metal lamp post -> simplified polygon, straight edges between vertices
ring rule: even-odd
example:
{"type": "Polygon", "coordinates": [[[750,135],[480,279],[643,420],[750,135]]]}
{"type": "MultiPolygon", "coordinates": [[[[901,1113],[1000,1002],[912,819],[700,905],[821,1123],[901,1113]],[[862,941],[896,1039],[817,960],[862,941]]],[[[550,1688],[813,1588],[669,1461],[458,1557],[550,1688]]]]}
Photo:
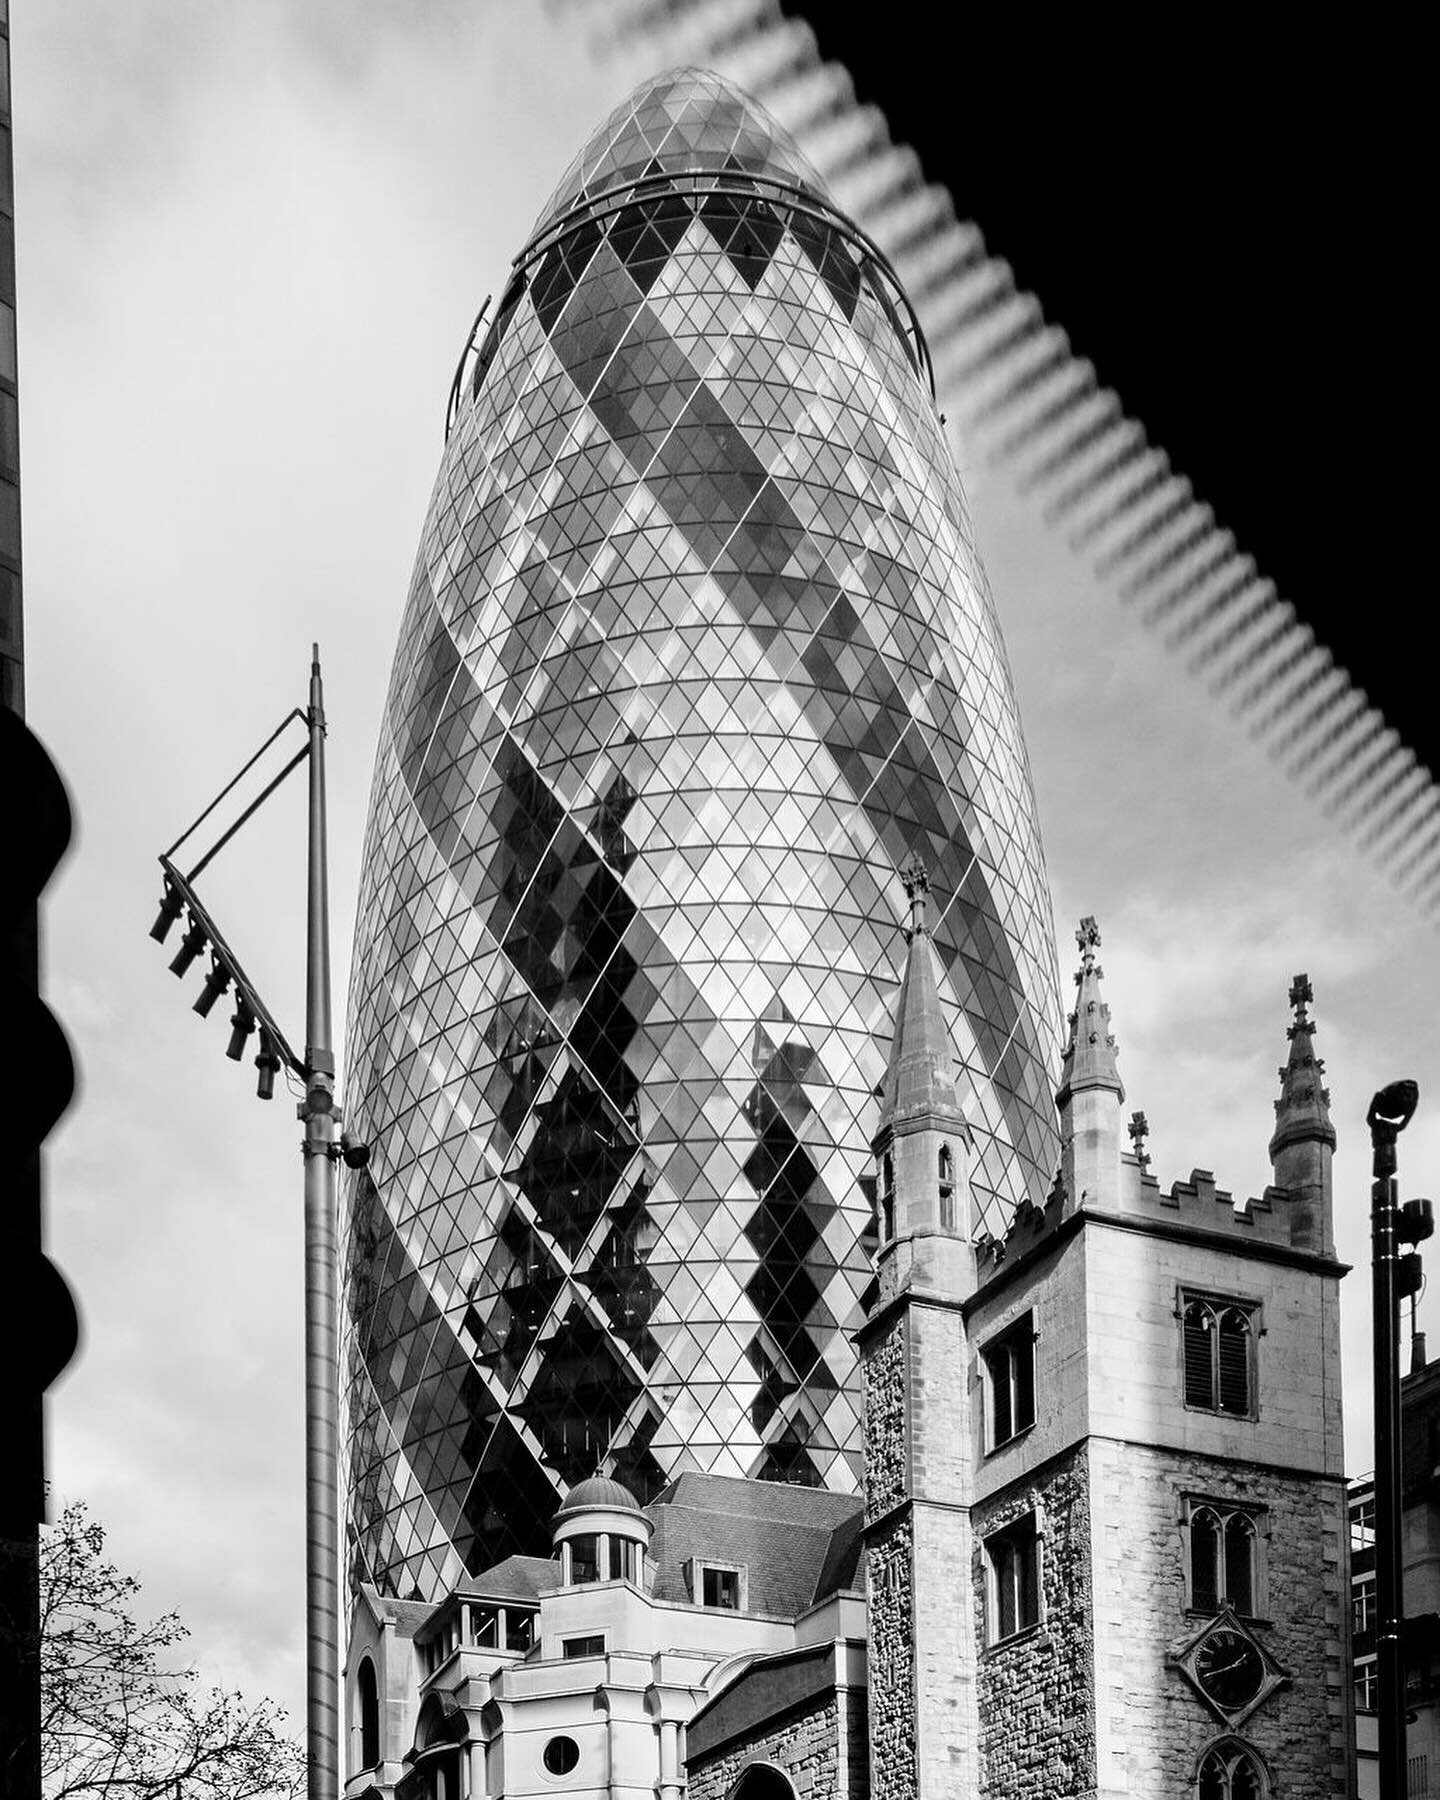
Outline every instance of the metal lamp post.
{"type": "Polygon", "coordinates": [[[1399,1301],[1420,1287],[1419,1255],[1399,1253],[1401,1243],[1416,1244],[1431,1235],[1434,1220],[1430,1201],[1418,1200],[1399,1205],[1396,1142],[1418,1105],[1418,1087],[1413,1081],[1401,1080],[1376,1093],[1366,1116],[1372,1143],[1372,1246],[1376,1535],[1376,1560],[1379,1790],[1386,1796],[1405,1792],[1406,1767],[1401,1520],[1402,1481],[1399,1343],[1399,1301]]]}
{"type": "Polygon", "coordinates": [[[188,916],[188,930],[170,969],[182,976],[208,946],[212,963],[195,1010],[204,1016],[233,983],[236,1007],[227,1055],[240,1061],[251,1033],[259,1030],[258,1097],[270,1099],[278,1070],[285,1066],[305,1084],[297,1114],[303,1125],[305,1260],[307,1758],[309,1800],[337,1800],[339,1789],[339,1703],[338,1444],[336,1160],[363,1167],[369,1150],[337,1134],[329,943],[323,690],[318,645],[312,651],[308,709],[293,711],[189,829],[160,858],[165,883],[161,910],[150,935],[162,942],[183,912],[188,916]],[[305,1053],[298,1057],[194,889],[196,877],[301,761],[309,762],[305,1053]],[[308,741],[188,872],[181,872],[173,856],[293,721],[304,724],[308,741]]]}

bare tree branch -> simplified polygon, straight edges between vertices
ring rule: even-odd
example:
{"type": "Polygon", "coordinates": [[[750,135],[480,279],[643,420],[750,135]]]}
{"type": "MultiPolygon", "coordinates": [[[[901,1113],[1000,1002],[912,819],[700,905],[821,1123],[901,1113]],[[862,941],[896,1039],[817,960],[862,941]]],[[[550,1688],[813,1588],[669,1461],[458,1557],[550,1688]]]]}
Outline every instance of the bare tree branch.
{"type": "Polygon", "coordinates": [[[190,1635],[174,1611],[147,1622],[134,1615],[140,1584],[104,1558],[105,1532],[81,1503],[71,1503],[42,1537],[40,1565],[41,1604],[42,1768],[45,1800],[275,1800],[300,1794],[305,1782],[305,1761],[283,1710],[266,1699],[252,1706],[237,1692],[200,1688],[194,1669],[168,1666],[166,1661],[190,1635]]]}

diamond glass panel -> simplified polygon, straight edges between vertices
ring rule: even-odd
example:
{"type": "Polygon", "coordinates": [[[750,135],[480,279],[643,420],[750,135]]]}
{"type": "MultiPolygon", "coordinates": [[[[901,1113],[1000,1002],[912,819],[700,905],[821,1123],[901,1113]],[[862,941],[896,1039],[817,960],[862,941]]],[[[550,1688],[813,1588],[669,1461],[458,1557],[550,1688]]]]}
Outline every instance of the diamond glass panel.
{"type": "Polygon", "coordinates": [[[944,996],[976,1141],[975,1188],[983,1225],[999,1233],[1022,1197],[1044,1199],[1057,1159],[1052,1089],[1061,1022],[1050,912],[1028,770],[998,624],[902,297],[787,138],[750,99],[713,75],[687,70],[647,83],[598,130],[557,189],[478,352],[454,421],[423,532],[381,733],[366,841],[349,1013],[349,1126],[372,1145],[372,1164],[347,1182],[346,1378],[350,1546],[356,1576],[423,1599],[512,1552],[548,1552],[548,1522],[563,1488],[603,1463],[645,1497],[687,1467],[855,1489],[861,1461],[854,1331],[875,1241],[869,1143],[905,950],[899,867],[917,853],[929,869],[944,996]]]}

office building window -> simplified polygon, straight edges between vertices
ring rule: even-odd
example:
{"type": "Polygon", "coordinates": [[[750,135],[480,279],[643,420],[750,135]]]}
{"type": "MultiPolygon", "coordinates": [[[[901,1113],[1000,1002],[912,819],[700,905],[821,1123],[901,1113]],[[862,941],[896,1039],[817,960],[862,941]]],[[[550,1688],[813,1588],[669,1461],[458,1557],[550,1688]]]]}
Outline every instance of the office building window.
{"type": "Polygon", "coordinates": [[[1378,1706],[1378,1660],[1372,1657],[1357,1659],[1354,1670],[1354,1687],[1355,1705],[1357,1712],[1375,1712],[1378,1706]]]}
{"type": "Polygon", "coordinates": [[[1182,1316],[1185,1404],[1189,1407],[1239,1416],[1254,1415],[1256,1308],[1249,1304],[1211,1296],[1182,1294],[1182,1316]]]}
{"type": "Polygon", "coordinates": [[[562,1658],[567,1659],[575,1659],[605,1654],[605,1638],[603,1633],[578,1637],[562,1639],[562,1658]]]}
{"type": "Polygon", "coordinates": [[[997,1643],[1037,1625],[1041,1616],[1040,1543],[1034,1512],[984,1541],[990,1574],[989,1642],[997,1643]]]}
{"type": "Polygon", "coordinates": [[[1033,1314],[1028,1313],[982,1349],[989,1401],[989,1448],[993,1450],[1029,1428],[1035,1420],[1034,1333],[1033,1314]]]}
{"type": "Polygon", "coordinates": [[[1376,1624],[1377,1584],[1376,1577],[1372,1574],[1360,1578],[1352,1583],[1353,1632],[1357,1637],[1372,1632],[1376,1624]]]}

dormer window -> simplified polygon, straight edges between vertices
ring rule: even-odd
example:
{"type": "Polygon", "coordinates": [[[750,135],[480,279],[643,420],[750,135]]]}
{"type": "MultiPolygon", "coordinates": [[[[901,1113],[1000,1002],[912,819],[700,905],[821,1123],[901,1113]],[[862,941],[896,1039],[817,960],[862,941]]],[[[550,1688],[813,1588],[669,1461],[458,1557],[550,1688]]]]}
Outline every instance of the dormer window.
{"type": "Polygon", "coordinates": [[[687,1585],[694,1603],[720,1610],[743,1611],[747,1608],[748,1569],[747,1565],[714,1562],[697,1558],[687,1561],[684,1570],[687,1585]]]}

